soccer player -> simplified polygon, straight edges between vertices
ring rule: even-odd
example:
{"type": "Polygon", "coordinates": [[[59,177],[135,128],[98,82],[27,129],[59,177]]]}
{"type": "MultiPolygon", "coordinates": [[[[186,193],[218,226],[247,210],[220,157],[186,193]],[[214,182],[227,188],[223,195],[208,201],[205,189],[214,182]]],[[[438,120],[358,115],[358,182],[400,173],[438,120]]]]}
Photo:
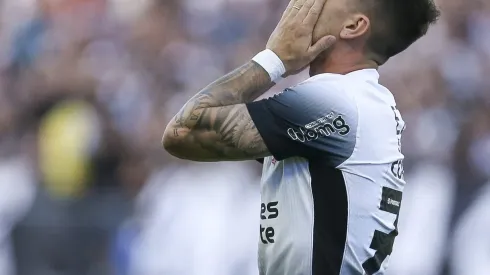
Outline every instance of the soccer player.
{"type": "Polygon", "coordinates": [[[168,152],[177,157],[197,161],[234,161],[264,158],[261,186],[262,203],[260,217],[259,274],[276,275],[300,275],[304,274],[325,275],[384,274],[397,232],[397,224],[404,185],[400,140],[405,125],[390,91],[378,83],[377,68],[393,56],[401,52],[427,32],[429,26],[436,21],[439,11],[431,0],[292,0],[287,8],[264,50],[243,66],[212,83],[187,102],[166,128],[162,144],[168,152]],[[309,65],[311,78],[269,99],[252,102],[281,79],[298,72],[309,65]]]}

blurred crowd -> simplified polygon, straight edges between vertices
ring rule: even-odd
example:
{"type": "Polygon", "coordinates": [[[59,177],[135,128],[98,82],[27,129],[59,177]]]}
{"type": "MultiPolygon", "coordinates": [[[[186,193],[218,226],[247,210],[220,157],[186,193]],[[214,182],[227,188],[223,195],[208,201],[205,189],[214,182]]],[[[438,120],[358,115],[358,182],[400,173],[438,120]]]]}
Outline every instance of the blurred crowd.
{"type": "MultiPolygon", "coordinates": [[[[248,60],[263,48],[288,1],[282,0],[2,0],[0,8],[0,275],[255,275],[257,257],[260,164],[254,162],[201,164],[180,161],[167,155],[161,147],[161,136],[170,117],[200,88],[248,60]]],[[[490,275],[490,147],[490,0],[438,0],[444,16],[427,36],[405,52],[389,61],[381,70],[381,80],[394,94],[408,127],[403,140],[407,184],[400,221],[400,231],[391,260],[391,275],[490,275]]],[[[263,96],[269,96],[307,78],[304,73],[286,80],[263,96]]]]}

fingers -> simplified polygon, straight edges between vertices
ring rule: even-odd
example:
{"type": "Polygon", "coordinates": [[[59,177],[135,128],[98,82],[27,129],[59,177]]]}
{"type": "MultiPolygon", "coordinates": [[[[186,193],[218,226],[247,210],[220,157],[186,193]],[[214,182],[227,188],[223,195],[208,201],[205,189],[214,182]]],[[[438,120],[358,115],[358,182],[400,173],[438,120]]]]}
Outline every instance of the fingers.
{"type": "Polygon", "coordinates": [[[316,25],[317,22],[323,10],[326,0],[315,0],[312,5],[304,19],[303,22],[305,25],[312,26],[316,25]]]}
{"type": "Polygon", "coordinates": [[[299,22],[303,22],[304,20],[307,16],[313,6],[316,1],[326,1],[324,0],[305,0],[301,8],[298,12],[296,16],[296,17],[299,22]]]}
{"type": "Polygon", "coordinates": [[[309,51],[313,58],[315,58],[323,52],[332,46],[336,41],[336,37],[334,36],[329,35],[322,38],[313,45],[310,47],[309,51]]]}
{"type": "MultiPolygon", "coordinates": [[[[296,0],[294,4],[293,4],[289,13],[289,17],[293,17],[293,18],[297,16],[300,11],[303,10],[305,3],[307,0],[300,0],[296,0]]],[[[313,0],[309,0],[307,1],[315,1],[313,0]]]]}
{"type": "Polygon", "coordinates": [[[288,16],[293,8],[293,7],[296,3],[299,0],[291,0],[288,5],[281,18],[281,21],[287,17],[288,17],[288,16]]]}

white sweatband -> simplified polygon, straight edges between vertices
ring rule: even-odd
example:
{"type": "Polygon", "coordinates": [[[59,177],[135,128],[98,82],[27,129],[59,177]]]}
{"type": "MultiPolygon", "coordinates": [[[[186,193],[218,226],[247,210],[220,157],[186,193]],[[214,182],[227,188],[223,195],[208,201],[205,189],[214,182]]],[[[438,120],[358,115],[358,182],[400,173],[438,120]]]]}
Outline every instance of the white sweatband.
{"type": "Polygon", "coordinates": [[[271,81],[276,83],[283,78],[282,77],[286,72],[285,66],[281,60],[272,50],[266,49],[255,56],[252,60],[258,64],[265,69],[268,73],[271,79],[271,81]]]}

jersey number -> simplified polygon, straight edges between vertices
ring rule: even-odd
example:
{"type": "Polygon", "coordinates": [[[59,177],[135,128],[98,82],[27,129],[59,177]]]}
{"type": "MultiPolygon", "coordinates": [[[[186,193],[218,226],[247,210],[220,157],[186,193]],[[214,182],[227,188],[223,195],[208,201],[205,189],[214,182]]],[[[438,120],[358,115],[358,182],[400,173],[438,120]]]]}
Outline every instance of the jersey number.
{"type": "Polygon", "coordinates": [[[373,238],[370,245],[370,248],[376,251],[374,256],[370,258],[363,263],[363,267],[368,275],[372,275],[379,271],[384,260],[390,255],[391,255],[395,238],[398,234],[398,230],[397,226],[402,197],[402,192],[387,187],[383,187],[382,198],[380,205],[380,210],[397,215],[394,223],[395,229],[391,232],[387,234],[377,230],[375,230],[373,238]]]}
{"type": "MultiPolygon", "coordinates": [[[[401,138],[402,134],[405,129],[405,123],[402,121],[400,112],[398,111],[396,107],[392,106],[394,107],[391,107],[395,117],[396,125],[396,133],[398,140],[398,149],[401,154],[401,138]]],[[[392,162],[391,169],[393,176],[399,179],[403,179],[404,173],[403,162],[402,160],[398,160],[393,163],[392,162]]]]}

